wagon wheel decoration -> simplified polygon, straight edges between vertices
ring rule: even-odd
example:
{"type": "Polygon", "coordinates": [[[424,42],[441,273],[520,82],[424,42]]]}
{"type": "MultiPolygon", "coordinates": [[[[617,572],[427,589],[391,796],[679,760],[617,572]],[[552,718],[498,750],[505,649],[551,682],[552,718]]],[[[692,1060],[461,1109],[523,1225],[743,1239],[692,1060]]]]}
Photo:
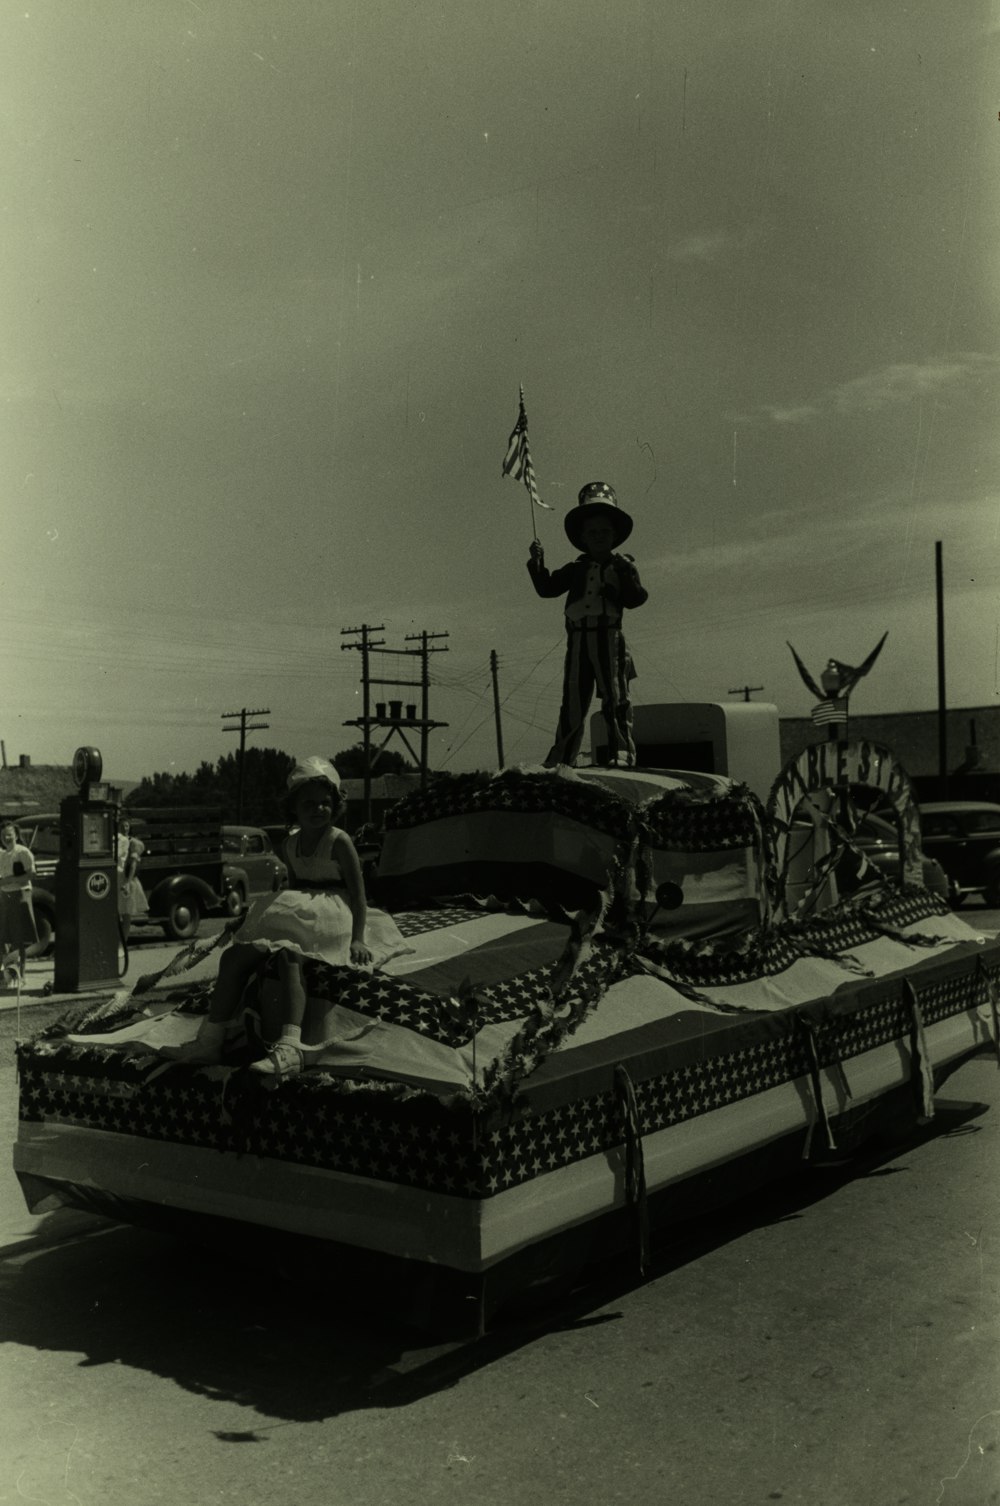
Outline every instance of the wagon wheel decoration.
{"type": "Polygon", "coordinates": [[[906,886],[921,884],[922,872],[919,819],[909,777],[889,749],[866,740],[814,743],[786,764],[770,792],[767,808],[771,844],[770,887],[773,920],[800,919],[836,903],[842,895],[872,881],[888,882],[857,842],[858,830],[865,818],[874,815],[890,823],[898,837],[901,883],[906,886]]]}

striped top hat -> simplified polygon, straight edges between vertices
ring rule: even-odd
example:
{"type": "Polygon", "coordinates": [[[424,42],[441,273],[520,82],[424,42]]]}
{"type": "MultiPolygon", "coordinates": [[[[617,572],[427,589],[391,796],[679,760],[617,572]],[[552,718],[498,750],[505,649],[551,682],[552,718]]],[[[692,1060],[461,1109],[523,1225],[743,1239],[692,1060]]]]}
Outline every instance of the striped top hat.
{"type": "Polygon", "coordinates": [[[579,493],[578,503],[564,518],[564,529],[572,544],[579,549],[583,550],[582,529],[591,518],[605,519],[611,523],[614,533],[614,548],[619,547],[632,533],[634,519],[619,506],[613,487],[604,482],[591,482],[584,486],[579,493]]]}

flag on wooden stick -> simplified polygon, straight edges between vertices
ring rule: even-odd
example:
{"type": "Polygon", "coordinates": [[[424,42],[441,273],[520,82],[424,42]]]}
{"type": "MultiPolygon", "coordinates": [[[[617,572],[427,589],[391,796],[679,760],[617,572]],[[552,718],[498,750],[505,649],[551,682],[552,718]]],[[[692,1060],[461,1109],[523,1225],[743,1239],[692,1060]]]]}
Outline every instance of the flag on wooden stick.
{"type": "Polygon", "coordinates": [[[510,436],[502,467],[502,474],[524,482],[533,503],[547,510],[553,510],[539,496],[528,443],[527,422],[522,384],[520,388],[519,403],[519,413],[516,425],[510,436]]]}

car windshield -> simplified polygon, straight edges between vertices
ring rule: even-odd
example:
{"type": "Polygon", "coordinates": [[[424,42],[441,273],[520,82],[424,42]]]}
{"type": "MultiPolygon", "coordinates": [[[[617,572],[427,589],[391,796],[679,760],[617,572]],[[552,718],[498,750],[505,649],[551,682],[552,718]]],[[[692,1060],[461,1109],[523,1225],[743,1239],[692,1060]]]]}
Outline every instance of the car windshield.
{"type": "Polygon", "coordinates": [[[41,823],[32,830],[28,828],[27,824],[22,824],[22,839],[35,855],[52,856],[58,856],[60,846],[59,827],[57,822],[51,823],[41,823]]]}
{"type": "Polygon", "coordinates": [[[920,817],[922,833],[925,836],[953,836],[959,834],[959,827],[955,818],[944,813],[922,812],[920,817]]]}
{"type": "Polygon", "coordinates": [[[1000,809],[992,810],[982,811],[972,811],[965,813],[964,820],[965,829],[971,834],[978,833],[1000,833],[1000,809]]]}

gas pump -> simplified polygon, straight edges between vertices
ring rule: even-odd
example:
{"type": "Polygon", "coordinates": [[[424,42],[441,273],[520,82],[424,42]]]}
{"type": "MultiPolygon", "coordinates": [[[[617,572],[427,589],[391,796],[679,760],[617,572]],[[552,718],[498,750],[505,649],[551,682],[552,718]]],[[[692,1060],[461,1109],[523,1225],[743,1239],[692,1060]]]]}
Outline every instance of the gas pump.
{"type": "Polygon", "coordinates": [[[73,776],[80,793],[62,799],[60,810],[60,848],[55,882],[57,918],[54,959],[54,991],[71,992],[118,985],[118,879],[115,846],[117,809],[121,792],[101,781],[103,762],[98,749],[82,747],[74,755],[73,776]]]}

